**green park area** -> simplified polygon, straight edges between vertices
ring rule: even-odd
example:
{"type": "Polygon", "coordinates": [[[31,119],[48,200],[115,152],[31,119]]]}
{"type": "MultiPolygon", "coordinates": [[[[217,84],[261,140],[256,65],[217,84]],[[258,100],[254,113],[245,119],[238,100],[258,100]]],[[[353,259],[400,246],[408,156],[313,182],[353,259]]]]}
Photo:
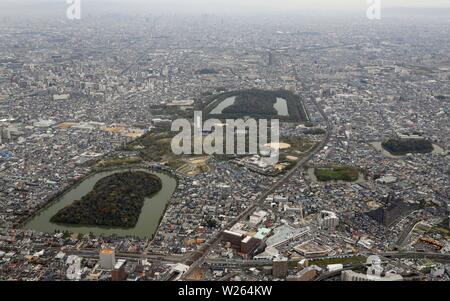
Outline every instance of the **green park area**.
{"type": "Polygon", "coordinates": [[[142,162],[143,161],[142,158],[138,157],[128,157],[124,158],[117,158],[106,160],[101,160],[101,161],[97,163],[97,167],[104,168],[110,167],[114,167],[124,165],[138,164],[142,162]]]}

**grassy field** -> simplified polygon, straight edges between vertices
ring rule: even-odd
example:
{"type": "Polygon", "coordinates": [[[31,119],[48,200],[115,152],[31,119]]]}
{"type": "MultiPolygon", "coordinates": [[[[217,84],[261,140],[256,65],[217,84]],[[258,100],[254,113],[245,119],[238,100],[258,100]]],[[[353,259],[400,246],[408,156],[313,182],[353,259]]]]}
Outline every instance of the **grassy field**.
{"type": "Polygon", "coordinates": [[[178,171],[187,175],[193,175],[204,172],[208,172],[210,168],[207,163],[208,159],[208,156],[189,155],[176,155],[172,152],[171,145],[172,139],[176,133],[168,131],[153,131],[134,141],[127,146],[127,149],[131,151],[138,151],[143,159],[147,161],[163,163],[168,166],[178,171]]]}
{"type": "Polygon", "coordinates": [[[178,156],[174,155],[171,149],[171,143],[172,137],[176,134],[169,131],[153,131],[137,139],[128,145],[127,149],[131,151],[139,151],[142,158],[147,161],[154,162],[158,162],[165,163],[169,166],[175,169],[180,167],[186,163],[182,160],[182,156],[178,156]]]}
{"type": "Polygon", "coordinates": [[[199,158],[195,158],[188,160],[186,160],[186,164],[182,165],[181,167],[177,169],[177,171],[188,176],[194,176],[200,173],[206,173],[210,171],[210,168],[207,163],[209,157],[197,157],[199,158]]]}

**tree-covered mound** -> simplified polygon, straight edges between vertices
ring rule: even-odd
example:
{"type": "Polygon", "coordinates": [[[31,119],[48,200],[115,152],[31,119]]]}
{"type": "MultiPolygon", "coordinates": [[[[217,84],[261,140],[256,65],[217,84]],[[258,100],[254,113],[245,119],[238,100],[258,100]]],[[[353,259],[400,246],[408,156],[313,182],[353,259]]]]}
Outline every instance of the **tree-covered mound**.
{"type": "Polygon", "coordinates": [[[331,166],[333,167],[319,168],[315,168],[314,173],[317,179],[324,182],[329,181],[338,181],[353,182],[359,179],[359,172],[357,168],[346,166],[331,166]]]}
{"type": "Polygon", "coordinates": [[[285,90],[271,91],[265,90],[251,89],[249,90],[233,91],[220,94],[206,101],[207,102],[204,107],[204,114],[208,115],[209,118],[230,119],[236,119],[243,118],[247,116],[257,119],[267,119],[276,118],[283,121],[298,122],[305,122],[309,120],[307,113],[303,105],[302,99],[297,95],[285,90]],[[223,101],[230,97],[235,97],[235,100],[234,104],[224,109],[221,114],[209,114],[213,109],[223,101]],[[286,100],[288,111],[288,116],[284,116],[278,115],[278,113],[274,106],[277,101],[277,97],[286,100]]]}
{"type": "Polygon", "coordinates": [[[205,68],[198,70],[194,73],[201,75],[215,74],[219,73],[214,69],[210,68],[205,68]]]}
{"type": "Polygon", "coordinates": [[[159,191],[162,187],[161,180],[156,176],[140,171],[124,172],[113,174],[98,181],[90,192],[79,200],[77,200],[70,205],[62,209],[55,215],[51,218],[51,222],[62,224],[88,225],[118,227],[123,228],[132,228],[136,225],[146,198],[159,191]]]}
{"type": "Polygon", "coordinates": [[[429,153],[433,151],[433,146],[431,142],[427,140],[423,139],[390,139],[382,143],[382,147],[389,152],[394,155],[404,155],[410,153],[429,153]]]}

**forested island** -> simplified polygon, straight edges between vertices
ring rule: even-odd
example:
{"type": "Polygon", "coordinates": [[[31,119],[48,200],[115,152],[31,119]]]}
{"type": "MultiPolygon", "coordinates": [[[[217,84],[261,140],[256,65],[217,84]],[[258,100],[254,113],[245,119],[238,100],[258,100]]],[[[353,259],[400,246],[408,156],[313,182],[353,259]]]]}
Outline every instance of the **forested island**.
{"type": "Polygon", "coordinates": [[[433,151],[433,145],[430,141],[423,139],[390,139],[382,143],[382,147],[389,152],[394,155],[405,155],[409,153],[429,153],[433,151]]]}
{"type": "Polygon", "coordinates": [[[137,223],[146,197],[149,197],[162,189],[162,182],[158,177],[142,171],[129,171],[114,174],[99,180],[91,191],[80,199],[75,201],[70,205],[62,209],[55,215],[51,218],[51,222],[59,224],[89,225],[128,228],[133,228],[137,223]]]}

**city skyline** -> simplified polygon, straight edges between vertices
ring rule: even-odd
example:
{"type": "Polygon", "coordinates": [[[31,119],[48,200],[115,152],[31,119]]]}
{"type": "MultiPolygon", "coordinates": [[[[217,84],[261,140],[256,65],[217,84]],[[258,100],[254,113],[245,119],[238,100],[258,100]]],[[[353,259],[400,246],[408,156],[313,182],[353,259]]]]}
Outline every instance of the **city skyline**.
{"type": "MultiPolygon", "coordinates": [[[[137,14],[161,13],[170,14],[202,14],[206,13],[219,14],[287,14],[324,13],[328,14],[335,12],[356,14],[367,9],[371,4],[363,0],[343,0],[339,1],[325,0],[283,0],[279,1],[271,0],[260,1],[252,0],[241,1],[235,0],[192,0],[188,1],[174,0],[129,0],[125,1],[119,0],[81,0],[83,7],[87,9],[86,13],[94,14],[126,12],[137,14]]],[[[0,5],[3,11],[1,15],[14,14],[22,14],[26,15],[47,13],[53,15],[69,4],[62,0],[1,0],[0,5]]],[[[424,1],[420,0],[411,1],[403,0],[382,0],[380,5],[383,9],[393,13],[413,14],[418,12],[417,9],[450,9],[450,4],[445,0],[424,1]]]]}

